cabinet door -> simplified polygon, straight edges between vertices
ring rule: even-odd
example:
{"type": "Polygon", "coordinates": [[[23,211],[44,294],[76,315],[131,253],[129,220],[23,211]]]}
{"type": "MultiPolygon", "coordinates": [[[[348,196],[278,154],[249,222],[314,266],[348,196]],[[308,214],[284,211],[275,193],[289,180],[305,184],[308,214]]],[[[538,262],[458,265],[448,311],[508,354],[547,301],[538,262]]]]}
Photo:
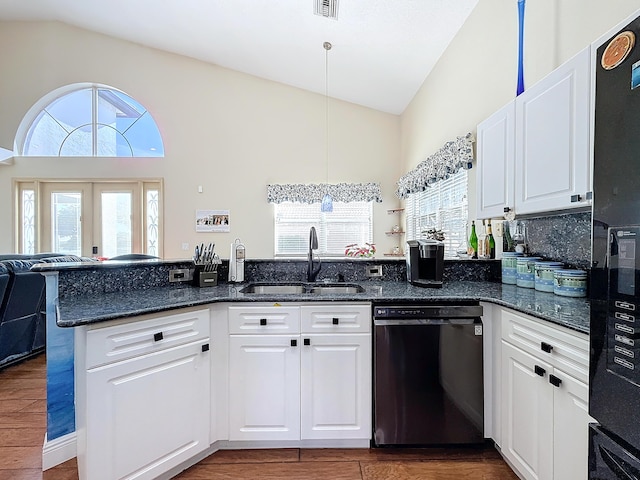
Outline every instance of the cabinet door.
{"type": "Polygon", "coordinates": [[[585,480],[588,476],[588,424],[596,421],[588,415],[588,385],[577,380],[561,371],[556,369],[553,374],[562,382],[554,391],[554,479],[561,480],[585,480]]]}
{"type": "Polygon", "coordinates": [[[93,369],[87,372],[86,433],[87,437],[86,469],[92,480],[137,479],[153,479],[209,447],[210,381],[210,367],[209,354],[201,352],[203,344],[209,343],[208,339],[93,369]]]}
{"type": "Polygon", "coordinates": [[[572,197],[579,194],[583,200],[589,187],[590,77],[590,51],[588,47],[519,96],[516,100],[516,153],[515,157],[516,199],[516,213],[521,214],[558,210],[586,205],[584,201],[572,202],[572,197]]]}
{"type": "Polygon", "coordinates": [[[526,480],[551,480],[553,476],[553,388],[548,382],[548,376],[552,371],[552,367],[508,343],[502,342],[502,372],[503,378],[502,413],[503,417],[502,452],[506,457],[526,480]]]}
{"type": "Polygon", "coordinates": [[[230,337],[229,382],[229,440],[299,440],[300,406],[300,357],[299,336],[266,335],[262,336],[246,335],[232,335],[230,337]],[[294,340],[297,346],[291,345],[294,340]]]}
{"type": "Polygon", "coordinates": [[[302,335],[303,343],[301,357],[301,439],[371,439],[371,336],[359,334],[327,335],[302,335]]]}
{"type": "Polygon", "coordinates": [[[477,192],[477,206],[476,219],[503,217],[505,207],[514,208],[514,172],[515,134],[515,105],[512,101],[477,126],[477,157],[478,157],[476,178],[477,192]]]}

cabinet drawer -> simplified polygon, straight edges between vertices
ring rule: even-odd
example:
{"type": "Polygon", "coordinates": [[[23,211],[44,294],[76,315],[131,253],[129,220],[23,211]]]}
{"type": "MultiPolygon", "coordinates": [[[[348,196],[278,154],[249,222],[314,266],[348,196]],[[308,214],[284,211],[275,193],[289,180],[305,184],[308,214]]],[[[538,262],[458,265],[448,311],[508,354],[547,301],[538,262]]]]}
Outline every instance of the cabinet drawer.
{"type": "Polygon", "coordinates": [[[328,305],[301,306],[301,329],[302,333],[367,333],[371,331],[371,307],[369,304],[357,305],[342,305],[333,303],[328,305]]]}
{"type": "Polygon", "coordinates": [[[571,375],[575,378],[584,382],[588,382],[589,345],[587,335],[552,325],[506,309],[502,309],[502,339],[543,360],[571,375]]]}
{"type": "Polygon", "coordinates": [[[199,340],[209,338],[209,309],[204,309],[173,314],[143,317],[139,320],[103,327],[98,327],[87,332],[87,338],[86,369],[134,357],[199,340]]]}
{"type": "Polygon", "coordinates": [[[299,307],[263,306],[230,306],[228,313],[230,334],[298,334],[300,331],[300,318],[299,307]]]}

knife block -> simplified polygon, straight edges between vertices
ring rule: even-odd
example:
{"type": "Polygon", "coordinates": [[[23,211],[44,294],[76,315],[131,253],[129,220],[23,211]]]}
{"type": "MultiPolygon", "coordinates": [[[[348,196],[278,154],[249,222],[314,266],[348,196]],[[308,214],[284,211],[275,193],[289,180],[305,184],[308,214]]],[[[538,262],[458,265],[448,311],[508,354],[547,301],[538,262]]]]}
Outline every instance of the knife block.
{"type": "Polygon", "coordinates": [[[218,282],[218,271],[212,272],[200,271],[197,267],[194,273],[194,280],[195,286],[202,287],[208,287],[217,286],[218,282]]]}

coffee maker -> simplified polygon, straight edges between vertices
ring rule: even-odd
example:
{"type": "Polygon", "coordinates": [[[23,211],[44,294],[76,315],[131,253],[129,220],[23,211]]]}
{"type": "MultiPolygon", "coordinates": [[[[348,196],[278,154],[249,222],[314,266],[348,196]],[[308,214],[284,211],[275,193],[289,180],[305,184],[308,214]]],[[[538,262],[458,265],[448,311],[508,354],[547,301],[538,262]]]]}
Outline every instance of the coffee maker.
{"type": "Polygon", "coordinates": [[[443,283],[444,257],[444,244],[436,240],[428,239],[426,240],[413,240],[407,241],[406,263],[407,265],[407,280],[414,285],[424,287],[442,287],[443,283]]]}

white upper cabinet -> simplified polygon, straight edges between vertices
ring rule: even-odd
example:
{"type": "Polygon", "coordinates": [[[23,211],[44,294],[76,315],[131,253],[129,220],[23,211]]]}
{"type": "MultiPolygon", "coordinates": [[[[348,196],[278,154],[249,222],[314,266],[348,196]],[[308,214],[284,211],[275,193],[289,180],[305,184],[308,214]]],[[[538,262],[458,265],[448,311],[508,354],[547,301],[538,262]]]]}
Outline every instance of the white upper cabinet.
{"type": "Polygon", "coordinates": [[[590,48],[586,48],[477,126],[477,219],[502,217],[507,209],[514,210],[516,214],[526,214],[550,212],[586,206],[590,204],[590,117],[591,113],[590,76],[590,48]]]}
{"type": "Polygon", "coordinates": [[[544,212],[584,206],[588,204],[587,194],[590,190],[590,157],[589,153],[590,113],[590,48],[586,48],[522,94],[516,100],[516,149],[515,153],[516,213],[521,214],[544,212]]]}
{"type": "Polygon", "coordinates": [[[514,164],[515,142],[515,102],[510,102],[477,126],[477,156],[479,160],[477,164],[477,209],[476,218],[491,218],[500,217],[504,214],[505,208],[514,208],[514,164]]]}

